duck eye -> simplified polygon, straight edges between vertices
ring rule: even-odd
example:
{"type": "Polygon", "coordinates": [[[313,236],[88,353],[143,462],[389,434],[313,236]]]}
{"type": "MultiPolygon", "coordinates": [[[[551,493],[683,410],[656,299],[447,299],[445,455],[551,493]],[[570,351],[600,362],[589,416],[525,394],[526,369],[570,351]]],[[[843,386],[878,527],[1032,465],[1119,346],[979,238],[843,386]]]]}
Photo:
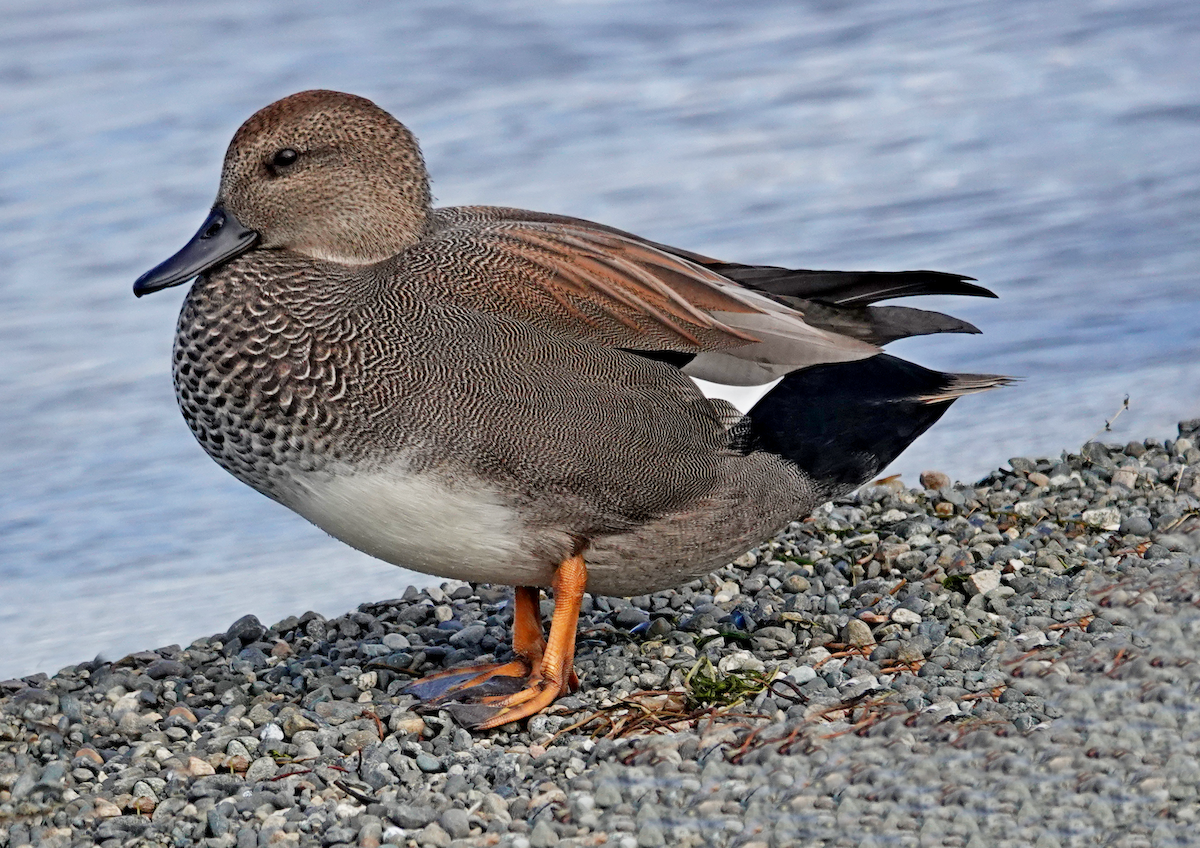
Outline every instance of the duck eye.
{"type": "Polygon", "coordinates": [[[291,148],[284,148],[275,153],[271,161],[275,167],[283,168],[291,165],[295,163],[299,156],[298,152],[291,148]]]}

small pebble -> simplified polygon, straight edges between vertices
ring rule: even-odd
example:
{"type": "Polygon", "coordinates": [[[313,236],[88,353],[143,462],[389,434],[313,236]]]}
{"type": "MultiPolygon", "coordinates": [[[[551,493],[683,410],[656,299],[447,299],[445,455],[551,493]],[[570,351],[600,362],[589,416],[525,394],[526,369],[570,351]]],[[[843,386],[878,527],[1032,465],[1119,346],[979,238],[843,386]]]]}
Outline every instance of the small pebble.
{"type": "Polygon", "coordinates": [[[997,588],[1000,584],[1001,576],[1000,572],[992,569],[984,569],[970,575],[964,583],[970,595],[983,595],[997,588]]]}
{"type": "Polygon", "coordinates": [[[551,848],[559,843],[559,837],[551,825],[546,820],[542,819],[534,827],[529,838],[529,843],[532,848],[551,848]]]}
{"type": "Polygon", "coordinates": [[[247,783],[253,783],[272,778],[278,773],[279,768],[274,759],[268,756],[264,756],[257,759],[252,762],[246,771],[245,779],[247,783]]]}
{"type": "Polygon", "coordinates": [[[93,810],[98,817],[107,818],[115,817],[121,815],[121,809],[106,799],[102,798],[96,799],[93,810]]]}
{"type": "Polygon", "coordinates": [[[851,619],[844,627],[842,637],[845,643],[855,647],[864,647],[868,645],[874,644],[874,638],[868,625],[863,621],[856,619],[851,619]]]}
{"type": "Polygon", "coordinates": [[[465,839],[469,834],[469,816],[466,810],[458,808],[450,808],[443,813],[440,819],[440,824],[447,834],[454,839],[465,839]]]}
{"type": "Polygon", "coordinates": [[[213,766],[205,760],[193,756],[188,758],[186,765],[186,770],[188,774],[194,777],[198,777],[215,774],[215,770],[213,766]]]}
{"type": "Polygon", "coordinates": [[[416,766],[423,772],[428,773],[436,773],[444,770],[443,764],[437,758],[425,753],[421,753],[416,756],[415,761],[416,766]]]}
{"type": "Polygon", "coordinates": [[[930,470],[926,470],[921,473],[919,477],[920,482],[923,487],[928,490],[938,490],[949,487],[951,482],[948,476],[940,471],[930,470]]]}
{"type": "Polygon", "coordinates": [[[917,613],[909,609],[901,607],[898,607],[890,613],[890,620],[901,625],[908,626],[918,624],[922,621],[922,617],[917,613]]]}
{"type": "Polygon", "coordinates": [[[190,724],[195,724],[197,719],[193,712],[187,707],[182,705],[178,705],[169,710],[168,717],[172,718],[177,717],[185,721],[190,724]]]}
{"type": "Polygon", "coordinates": [[[436,823],[431,823],[416,834],[417,843],[423,846],[429,846],[432,848],[447,848],[451,843],[451,837],[443,828],[436,823]]]}
{"type": "Polygon", "coordinates": [[[407,649],[411,646],[407,637],[399,633],[388,633],[382,637],[382,644],[394,651],[399,650],[407,649]]]}

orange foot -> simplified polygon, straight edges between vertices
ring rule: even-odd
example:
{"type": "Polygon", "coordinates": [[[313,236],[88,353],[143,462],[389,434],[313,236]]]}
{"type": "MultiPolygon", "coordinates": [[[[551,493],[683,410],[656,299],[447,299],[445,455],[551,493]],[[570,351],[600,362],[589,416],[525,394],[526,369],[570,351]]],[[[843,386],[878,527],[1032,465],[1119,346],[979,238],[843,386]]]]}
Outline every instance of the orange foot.
{"type": "Polygon", "coordinates": [[[578,680],[573,667],[576,633],[581,601],[586,586],[587,571],[581,555],[563,562],[556,571],[553,581],[555,607],[548,641],[544,638],[538,608],[540,591],[535,587],[517,587],[515,595],[513,649],[518,658],[508,663],[471,666],[431,675],[409,686],[407,691],[431,706],[445,703],[459,721],[480,729],[490,729],[534,715],[549,706],[556,698],[578,688],[578,680]]]}

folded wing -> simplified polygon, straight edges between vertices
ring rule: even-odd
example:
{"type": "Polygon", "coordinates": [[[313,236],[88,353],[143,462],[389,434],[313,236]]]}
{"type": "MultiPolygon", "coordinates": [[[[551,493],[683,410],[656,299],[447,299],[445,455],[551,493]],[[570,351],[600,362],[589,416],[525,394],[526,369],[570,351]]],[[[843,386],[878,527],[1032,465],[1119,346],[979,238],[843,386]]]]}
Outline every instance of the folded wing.
{"type": "Polygon", "coordinates": [[[629,350],[673,357],[690,376],[731,385],[759,385],[806,367],[868,358],[880,352],[878,346],[899,338],[933,332],[979,332],[972,325],[942,314],[903,307],[872,307],[878,300],[920,294],[995,295],[960,276],[935,272],[829,272],[733,264],[648,241],[615,229],[577,219],[497,207],[460,207],[437,210],[434,230],[407,259],[469,295],[479,308],[510,314],[554,332],[629,350]]]}

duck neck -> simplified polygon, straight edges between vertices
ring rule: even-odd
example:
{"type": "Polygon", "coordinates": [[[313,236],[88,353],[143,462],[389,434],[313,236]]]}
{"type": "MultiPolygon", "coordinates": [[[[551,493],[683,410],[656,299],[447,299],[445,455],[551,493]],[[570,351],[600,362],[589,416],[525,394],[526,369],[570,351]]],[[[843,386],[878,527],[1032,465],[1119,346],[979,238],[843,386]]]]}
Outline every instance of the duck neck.
{"type": "Polygon", "coordinates": [[[428,174],[418,143],[408,128],[398,123],[392,129],[400,136],[389,147],[391,155],[387,156],[382,167],[365,180],[366,195],[361,206],[345,221],[346,233],[337,235],[345,240],[352,253],[362,257],[360,264],[374,263],[398,255],[416,244],[427,233],[432,213],[432,199],[428,174]]]}
{"type": "Polygon", "coordinates": [[[421,240],[430,226],[431,202],[428,181],[421,168],[421,173],[403,172],[373,181],[347,214],[334,216],[323,222],[325,226],[309,234],[307,238],[292,246],[292,250],[316,259],[354,265],[373,264],[403,253],[421,240]]]}

